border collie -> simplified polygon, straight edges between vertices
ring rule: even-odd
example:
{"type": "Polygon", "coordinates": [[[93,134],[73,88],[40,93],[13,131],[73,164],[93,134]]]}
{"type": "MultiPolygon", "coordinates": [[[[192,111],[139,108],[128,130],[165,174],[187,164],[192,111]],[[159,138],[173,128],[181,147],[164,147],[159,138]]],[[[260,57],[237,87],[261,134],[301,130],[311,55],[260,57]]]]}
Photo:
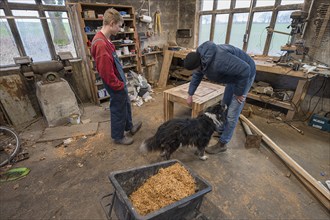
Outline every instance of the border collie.
{"type": "Polygon", "coordinates": [[[196,118],[176,119],[172,119],[168,121],[163,123],[158,129],[154,136],[144,141],[143,142],[140,147],[140,151],[143,153],[154,151],[161,151],[161,156],[166,158],[166,160],[170,159],[171,154],[177,150],[181,146],[193,146],[197,147],[195,154],[197,156],[202,160],[206,160],[207,156],[204,153],[213,133],[216,131],[218,126],[222,126],[225,121],[225,117],[226,105],[217,104],[206,109],[205,113],[201,114],[196,118]]]}

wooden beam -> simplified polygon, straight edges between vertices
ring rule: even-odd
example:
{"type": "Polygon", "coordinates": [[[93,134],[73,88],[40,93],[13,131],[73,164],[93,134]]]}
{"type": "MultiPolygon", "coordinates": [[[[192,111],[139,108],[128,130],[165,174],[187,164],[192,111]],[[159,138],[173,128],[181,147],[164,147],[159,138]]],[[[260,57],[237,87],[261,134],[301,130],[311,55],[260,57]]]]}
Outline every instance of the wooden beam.
{"type": "Polygon", "coordinates": [[[160,76],[158,83],[158,85],[161,89],[162,88],[166,87],[169,73],[170,66],[172,61],[174,51],[173,51],[168,50],[164,51],[164,57],[161,71],[160,76]]]}
{"type": "Polygon", "coordinates": [[[330,192],[320,183],[305,170],[297,163],[277,145],[265,134],[260,130],[250,121],[244,116],[240,114],[240,119],[246,123],[253,130],[258,134],[262,136],[262,140],[275,152],[296,175],[305,185],[322,204],[329,210],[330,210],[330,192]]]}

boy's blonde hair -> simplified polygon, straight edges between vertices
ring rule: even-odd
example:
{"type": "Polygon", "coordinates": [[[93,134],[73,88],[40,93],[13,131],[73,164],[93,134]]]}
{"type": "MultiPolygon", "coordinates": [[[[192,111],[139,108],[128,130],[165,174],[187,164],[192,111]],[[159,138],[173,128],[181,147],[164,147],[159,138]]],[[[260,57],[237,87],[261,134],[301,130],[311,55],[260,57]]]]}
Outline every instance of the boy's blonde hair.
{"type": "Polygon", "coordinates": [[[113,8],[110,8],[106,10],[103,16],[103,25],[106,26],[104,25],[109,25],[111,21],[114,21],[117,25],[117,23],[122,22],[123,24],[123,19],[119,12],[113,8]]]}

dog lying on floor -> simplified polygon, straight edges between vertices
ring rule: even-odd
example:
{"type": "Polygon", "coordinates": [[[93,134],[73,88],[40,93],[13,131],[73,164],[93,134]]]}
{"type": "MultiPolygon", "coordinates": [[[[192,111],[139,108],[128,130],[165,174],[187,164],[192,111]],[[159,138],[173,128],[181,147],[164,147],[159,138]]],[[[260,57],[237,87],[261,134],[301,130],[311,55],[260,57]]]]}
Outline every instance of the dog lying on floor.
{"type": "Polygon", "coordinates": [[[161,125],[154,136],[146,140],[142,143],[140,147],[140,151],[144,153],[154,151],[161,151],[161,156],[166,158],[167,161],[173,152],[174,152],[181,146],[193,146],[197,147],[195,154],[202,160],[206,160],[207,156],[204,153],[214,131],[216,131],[218,126],[222,126],[225,121],[225,112],[227,107],[219,104],[206,109],[204,113],[199,115],[197,118],[190,118],[182,119],[178,118],[169,120],[161,125]]]}

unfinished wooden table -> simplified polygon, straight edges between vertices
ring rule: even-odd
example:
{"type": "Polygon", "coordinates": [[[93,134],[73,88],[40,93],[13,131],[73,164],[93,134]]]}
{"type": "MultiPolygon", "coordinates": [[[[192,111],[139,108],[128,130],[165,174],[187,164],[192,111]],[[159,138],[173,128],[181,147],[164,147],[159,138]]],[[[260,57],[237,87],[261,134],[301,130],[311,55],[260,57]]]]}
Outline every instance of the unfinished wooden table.
{"type": "Polygon", "coordinates": [[[182,105],[193,109],[191,115],[193,117],[197,117],[200,112],[204,110],[208,107],[213,105],[217,103],[222,99],[225,87],[220,85],[208,82],[202,81],[196,91],[193,97],[193,102],[191,107],[186,102],[187,96],[188,98],[188,93],[189,83],[184,84],[164,91],[163,93],[164,105],[164,121],[166,121],[173,118],[174,103],[178,103],[182,105]]]}

